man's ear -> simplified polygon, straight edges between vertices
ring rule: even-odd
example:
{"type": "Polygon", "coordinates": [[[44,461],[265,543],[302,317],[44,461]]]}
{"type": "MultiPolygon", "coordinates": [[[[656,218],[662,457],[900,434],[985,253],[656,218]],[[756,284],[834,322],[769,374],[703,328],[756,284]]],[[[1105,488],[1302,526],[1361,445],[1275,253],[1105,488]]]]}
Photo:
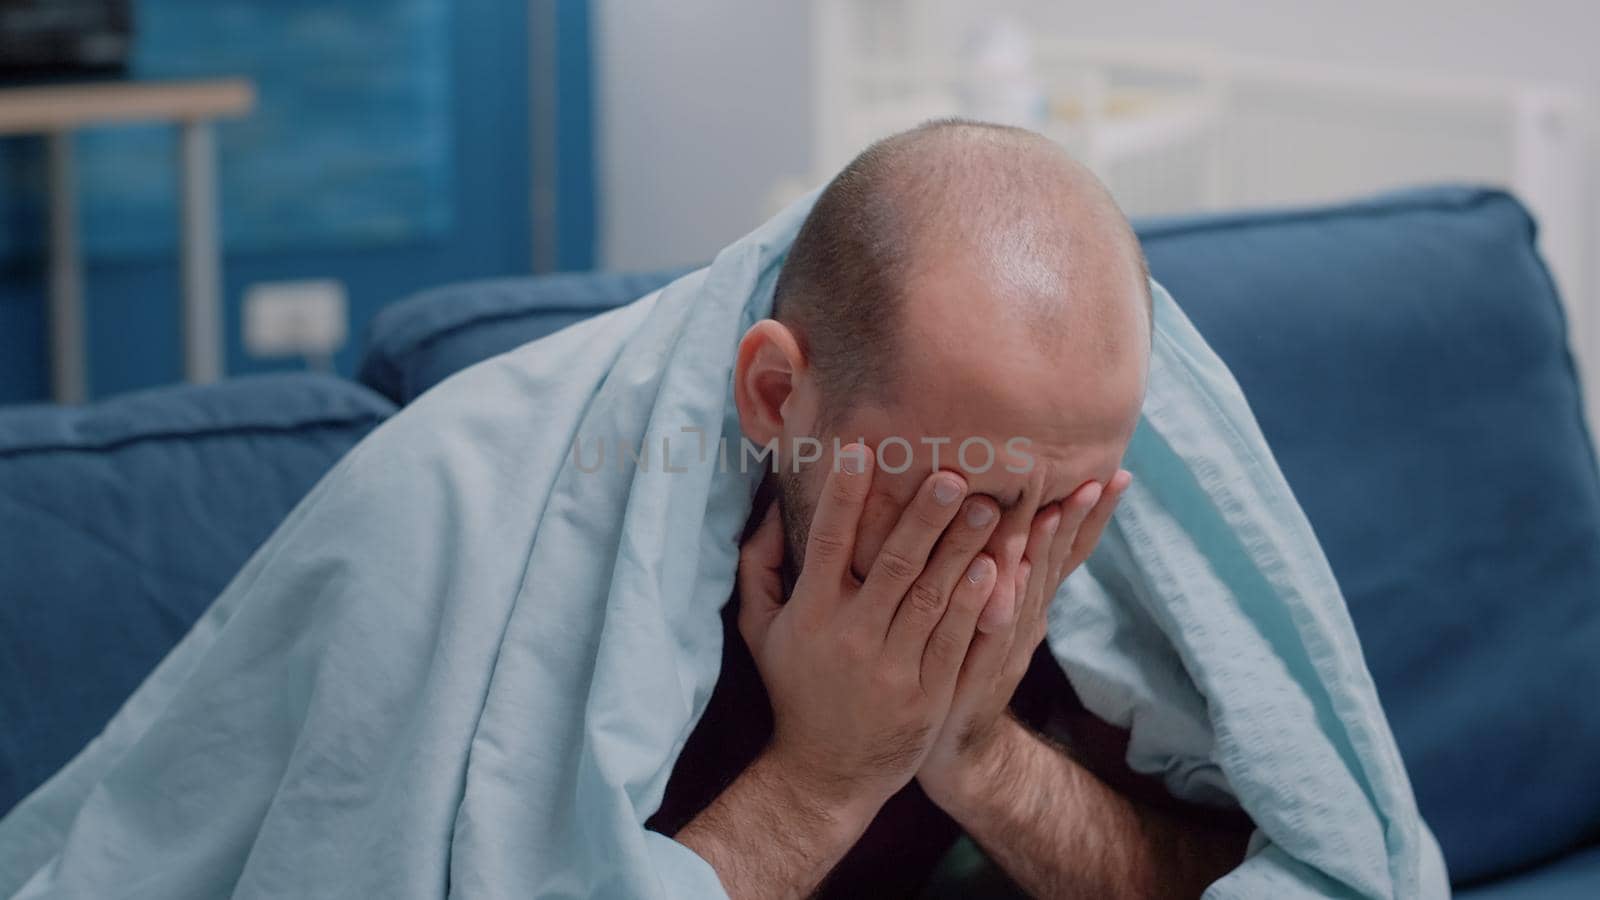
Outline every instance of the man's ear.
{"type": "Polygon", "coordinates": [[[757,445],[765,445],[783,434],[786,414],[794,415],[793,396],[806,370],[807,363],[798,341],[789,328],[772,319],[765,319],[752,326],[741,340],[734,370],[734,397],[744,436],[757,445]]]}

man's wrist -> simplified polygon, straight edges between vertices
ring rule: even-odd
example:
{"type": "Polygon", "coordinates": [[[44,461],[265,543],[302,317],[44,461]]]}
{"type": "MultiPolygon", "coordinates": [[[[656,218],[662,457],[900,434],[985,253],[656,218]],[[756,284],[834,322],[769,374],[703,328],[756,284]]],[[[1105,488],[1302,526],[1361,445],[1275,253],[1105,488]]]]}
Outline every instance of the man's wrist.
{"type": "Polygon", "coordinates": [[[843,842],[847,849],[865,831],[888,798],[853,785],[823,777],[790,759],[770,746],[753,761],[742,777],[757,785],[762,793],[792,812],[797,825],[802,825],[835,842],[843,842]]]}
{"type": "Polygon", "coordinates": [[[711,805],[676,834],[676,839],[706,860],[716,872],[726,891],[733,896],[785,897],[809,895],[846,854],[869,825],[879,806],[854,797],[842,799],[813,788],[804,771],[768,749],[755,759],[711,805]]]}
{"type": "Polygon", "coordinates": [[[1018,784],[1022,758],[1031,750],[1030,744],[1037,740],[1024,726],[1009,715],[1002,715],[988,731],[983,741],[970,747],[958,759],[957,763],[935,783],[923,782],[924,790],[937,805],[958,822],[964,823],[986,805],[1003,799],[1018,784]]]}

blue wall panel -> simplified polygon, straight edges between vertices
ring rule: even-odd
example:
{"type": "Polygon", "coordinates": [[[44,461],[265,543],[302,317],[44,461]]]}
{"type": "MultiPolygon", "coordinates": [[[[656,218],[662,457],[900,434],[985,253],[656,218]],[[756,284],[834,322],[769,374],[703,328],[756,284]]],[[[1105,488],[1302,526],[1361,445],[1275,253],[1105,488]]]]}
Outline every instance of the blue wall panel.
{"type": "MultiPolygon", "coordinates": [[[[130,76],[146,81],[229,75],[248,77],[257,85],[257,103],[248,117],[218,123],[225,246],[239,250],[291,250],[315,247],[374,245],[441,235],[451,226],[453,192],[450,78],[451,22],[449,0],[276,0],[142,0],[136,5],[137,41],[130,76]]],[[[83,238],[89,258],[147,258],[173,253],[176,142],[173,128],[157,124],[82,131],[75,142],[83,238]]],[[[43,184],[27,159],[0,170],[0,197],[35,210],[43,207],[43,184]]],[[[0,218],[0,248],[38,255],[41,241],[37,229],[5,227],[15,216],[0,218]]],[[[39,148],[25,143],[15,149],[25,154],[39,148]]]]}
{"type": "MultiPolygon", "coordinates": [[[[296,362],[253,359],[245,356],[239,335],[239,302],[246,287],[257,281],[330,277],[344,281],[351,299],[352,341],[334,362],[342,372],[353,369],[362,326],[381,306],[422,287],[461,279],[528,272],[530,266],[528,24],[526,3],[509,0],[453,0],[449,20],[449,126],[448,215],[403,234],[355,241],[332,237],[301,242],[266,241],[270,249],[230,247],[225,263],[227,370],[234,374],[297,366],[296,362]]],[[[174,259],[112,256],[93,261],[88,272],[90,382],[95,397],[181,379],[178,276],[174,259]]],[[[559,268],[588,268],[593,261],[594,205],[589,111],[588,4],[566,0],[558,5],[561,84],[559,268]]],[[[42,259],[9,262],[0,273],[0,403],[44,400],[48,397],[45,308],[42,259]]],[[[35,210],[8,210],[8,228],[39,231],[44,227],[35,210]]],[[[176,233],[177,219],[140,226],[176,233]]],[[[231,198],[224,195],[224,223],[234,212],[231,198]]]]}

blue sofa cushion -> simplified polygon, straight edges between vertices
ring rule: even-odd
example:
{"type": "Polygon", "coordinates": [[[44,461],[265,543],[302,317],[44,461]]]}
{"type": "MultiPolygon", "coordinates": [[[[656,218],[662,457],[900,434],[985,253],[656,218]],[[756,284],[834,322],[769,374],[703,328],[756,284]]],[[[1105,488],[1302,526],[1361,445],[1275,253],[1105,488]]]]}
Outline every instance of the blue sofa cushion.
{"type": "Polygon", "coordinates": [[[394,409],[387,400],[352,382],[323,376],[291,375],[238,379],[211,386],[158,389],[81,408],[25,407],[0,410],[0,632],[0,816],[79,751],[99,730],[318,478],[351,446],[394,409]]]}
{"type": "MultiPolygon", "coordinates": [[[[1234,214],[1142,223],[1138,229],[1152,267],[1238,378],[1340,581],[1422,807],[1458,880],[1489,877],[1567,850],[1600,829],[1600,715],[1580,692],[1600,683],[1600,493],[1558,299],[1534,247],[1534,225],[1515,199],[1494,190],[1441,187],[1318,209],[1234,214]]],[[[678,273],[650,276],[561,276],[448,288],[397,305],[380,317],[362,373],[367,382],[402,402],[464,366],[652,290],[678,273]]]]}
{"type": "Polygon", "coordinates": [[[1594,846],[1548,863],[1528,872],[1522,872],[1467,889],[1454,892],[1455,900],[1593,900],[1600,895],[1600,846],[1594,846]]]}
{"type": "Polygon", "coordinates": [[[1422,808],[1444,849],[1453,879],[1468,880],[1518,868],[1568,849],[1600,831],[1600,715],[1585,694],[1600,682],[1600,487],[1558,298],[1534,247],[1534,224],[1512,197],[1494,191],[1455,189],[1412,193],[1331,209],[1233,216],[1148,225],[1142,232],[1151,265],[1235,374],[1340,581],[1422,808]]]}
{"type": "Polygon", "coordinates": [[[473,282],[435,288],[384,308],[369,324],[357,378],[402,406],[460,369],[554,332],[594,314],[635,300],[690,270],[684,269],[647,274],[579,273],[473,282]]]}

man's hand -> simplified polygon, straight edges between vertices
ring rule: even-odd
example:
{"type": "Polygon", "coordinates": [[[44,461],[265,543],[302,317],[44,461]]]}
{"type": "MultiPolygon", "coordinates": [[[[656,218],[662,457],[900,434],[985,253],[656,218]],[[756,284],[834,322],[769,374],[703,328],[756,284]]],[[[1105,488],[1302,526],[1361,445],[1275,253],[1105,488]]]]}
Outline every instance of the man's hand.
{"type": "Polygon", "coordinates": [[[776,516],[771,515],[743,549],[740,575],[740,627],[772,701],[775,733],[768,753],[820,797],[857,803],[873,811],[913,777],[946,715],[979,616],[992,589],[997,566],[983,550],[999,516],[988,497],[965,499],[967,487],[960,475],[948,471],[931,474],[903,513],[862,582],[850,572],[858,525],[872,479],[870,453],[847,449],[824,486],[810,530],[802,569],[789,602],[783,602],[778,574],[784,548],[776,516]]]}
{"type": "MultiPolygon", "coordinates": [[[[998,726],[1047,628],[1049,606],[1066,577],[1089,557],[1133,476],[1120,469],[1104,487],[1098,482],[1086,482],[1064,500],[1036,511],[1011,591],[1012,616],[986,614],[962,668],[950,712],[933,747],[918,774],[919,783],[935,802],[951,812],[964,793],[981,789],[1000,739],[1009,732],[998,726]],[[1005,624],[991,625],[997,619],[1005,624]]],[[[991,608],[1003,606],[1009,599],[997,596],[991,608]]]]}
{"type": "Polygon", "coordinates": [[[858,526],[873,475],[873,454],[856,444],[844,448],[821,493],[811,526],[801,570],[787,603],[782,595],[783,534],[774,509],[742,549],[739,575],[740,627],[774,707],[774,737],[765,751],[716,802],[676,836],[712,864],[731,895],[771,892],[804,895],[814,888],[859,837],[886,800],[915,776],[947,715],[958,676],[996,578],[997,564],[983,550],[999,518],[997,504],[989,497],[967,497],[967,483],[948,470],[930,475],[899,519],[863,580],[850,572],[858,526]]]}
{"type": "MultiPolygon", "coordinates": [[[[1048,608],[1063,580],[1089,556],[1132,476],[1121,470],[1104,486],[1086,483],[1058,507],[1037,510],[1013,585],[1016,616],[1000,627],[991,627],[988,613],[968,653],[945,726],[917,776],[925,791],[971,835],[1030,896],[1095,898],[1196,897],[1243,858],[1249,829],[1140,805],[1107,786],[1058,748],[1004,713],[1046,630],[1048,608]]],[[[1004,623],[1005,585],[990,604],[1000,606],[1004,623]]]]}

